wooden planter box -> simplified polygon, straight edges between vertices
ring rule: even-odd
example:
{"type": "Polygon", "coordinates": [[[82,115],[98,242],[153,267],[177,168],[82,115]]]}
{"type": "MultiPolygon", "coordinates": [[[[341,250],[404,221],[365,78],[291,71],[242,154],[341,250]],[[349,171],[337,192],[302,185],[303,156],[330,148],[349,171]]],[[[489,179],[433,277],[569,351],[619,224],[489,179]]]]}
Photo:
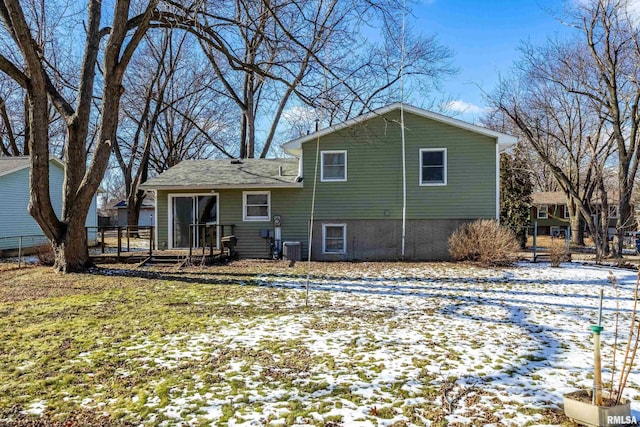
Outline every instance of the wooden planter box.
{"type": "MultiPolygon", "coordinates": [[[[614,406],[597,406],[591,403],[592,391],[583,390],[579,390],[564,395],[564,409],[565,415],[579,424],[592,427],[599,427],[627,425],[631,423],[630,401],[621,398],[621,404],[614,406]],[[590,402],[585,402],[585,398],[590,402]]],[[[609,393],[603,391],[603,399],[610,399],[609,393]]]]}

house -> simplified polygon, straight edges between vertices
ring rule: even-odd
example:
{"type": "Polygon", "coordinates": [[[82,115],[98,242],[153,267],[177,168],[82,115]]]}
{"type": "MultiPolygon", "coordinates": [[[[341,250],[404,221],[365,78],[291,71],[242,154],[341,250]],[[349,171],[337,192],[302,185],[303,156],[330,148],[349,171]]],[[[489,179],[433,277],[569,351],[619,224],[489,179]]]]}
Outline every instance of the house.
{"type": "Polygon", "coordinates": [[[570,219],[567,204],[567,196],[562,192],[534,192],[532,195],[532,204],[530,217],[531,221],[530,225],[532,226],[537,222],[537,231],[538,235],[549,235],[557,237],[563,235],[569,232],[570,224],[570,219]]]}
{"type": "MultiPolygon", "coordinates": [[[[155,207],[155,201],[151,198],[147,197],[143,200],[138,219],[138,226],[142,227],[146,227],[154,225],[155,207]]],[[[123,227],[128,225],[128,217],[127,200],[123,199],[113,204],[112,207],[116,214],[116,226],[123,227]]]]}
{"type": "MultiPolygon", "coordinates": [[[[530,226],[533,227],[537,222],[537,231],[538,235],[564,236],[569,232],[570,226],[570,217],[567,202],[567,197],[564,192],[557,191],[555,192],[534,192],[532,195],[532,204],[530,218],[530,226]]],[[[615,233],[616,222],[618,217],[618,201],[616,197],[609,196],[608,207],[609,236],[613,236],[615,233]]],[[[594,203],[596,211],[598,211],[599,201],[595,200],[594,203]]]]}
{"type": "MultiPolygon", "coordinates": [[[[0,253],[20,248],[28,248],[48,244],[48,240],[34,219],[27,212],[30,195],[29,183],[30,161],[28,157],[0,157],[0,198],[3,202],[0,207],[0,253]]],[[[62,189],[64,177],[64,164],[56,158],[50,158],[50,190],[51,200],[55,211],[60,217],[62,209],[62,189]]],[[[94,197],[87,218],[86,227],[97,227],[96,198],[94,197]]],[[[95,241],[98,230],[89,228],[89,241],[95,241]]]]}
{"type": "MultiPolygon", "coordinates": [[[[219,240],[220,236],[189,236],[190,224],[218,224],[209,233],[222,233],[220,225],[236,236],[239,256],[265,258],[272,255],[271,242],[278,251],[281,242],[300,242],[302,257],[317,260],[392,260],[399,259],[434,260],[448,258],[448,236],[463,223],[482,218],[497,218],[499,214],[499,152],[515,143],[516,138],[439,114],[404,105],[404,174],[401,124],[401,103],[388,106],[286,143],[283,148],[293,158],[230,160],[186,160],[143,184],[142,188],[155,191],[156,204],[156,242],[159,248],[183,248],[192,242],[219,240]]],[[[206,233],[196,228],[193,234],[206,233]]]]}

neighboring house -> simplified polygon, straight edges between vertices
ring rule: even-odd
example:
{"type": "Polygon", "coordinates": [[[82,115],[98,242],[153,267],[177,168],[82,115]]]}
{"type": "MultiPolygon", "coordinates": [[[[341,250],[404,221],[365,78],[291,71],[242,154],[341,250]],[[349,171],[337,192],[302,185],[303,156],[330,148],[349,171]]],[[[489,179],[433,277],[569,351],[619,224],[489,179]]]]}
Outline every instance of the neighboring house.
{"type": "Polygon", "coordinates": [[[530,217],[532,226],[537,222],[537,231],[538,235],[546,235],[557,236],[566,235],[570,226],[570,221],[569,212],[567,206],[567,199],[564,193],[560,192],[534,192],[532,195],[532,204],[530,217]]]}
{"type": "Polygon", "coordinates": [[[406,180],[403,181],[403,148],[400,121],[400,104],[395,104],[286,143],[283,150],[296,158],[276,159],[217,160],[184,161],[144,184],[142,188],[155,190],[157,243],[159,248],[181,248],[189,245],[189,223],[233,225],[240,257],[271,257],[271,238],[279,248],[279,241],[302,243],[302,257],[307,258],[311,234],[311,258],[315,260],[378,260],[413,259],[432,260],[448,258],[448,238],[461,224],[481,218],[497,218],[499,214],[499,152],[515,143],[514,137],[411,106],[404,106],[406,180]],[[403,210],[406,216],[406,237],[402,254],[403,210]],[[406,182],[406,200],[403,196],[403,182],[406,182]],[[313,205],[313,228],[310,232],[313,205]]]}
{"type": "MultiPolygon", "coordinates": [[[[537,235],[565,236],[570,227],[570,217],[567,205],[567,196],[562,192],[557,192],[534,192],[532,195],[532,204],[530,218],[530,226],[534,226],[537,221],[537,235]]],[[[616,222],[618,217],[618,199],[610,197],[608,209],[609,227],[609,235],[613,236],[615,233],[616,222]]],[[[597,210],[599,203],[594,202],[597,210]]]]}
{"type": "MultiPolygon", "coordinates": [[[[40,245],[48,242],[39,226],[27,211],[30,195],[29,182],[30,162],[28,157],[0,157],[0,216],[0,253],[3,251],[16,249],[20,246],[19,236],[23,236],[22,247],[27,248],[40,245]]],[[[64,177],[64,165],[60,160],[54,158],[50,159],[50,192],[52,204],[56,213],[60,216],[62,209],[62,189],[64,177]]],[[[87,218],[86,226],[91,227],[97,227],[96,198],[94,197],[87,218]]],[[[89,242],[95,242],[96,236],[96,229],[89,228],[89,242]]]]}
{"type": "MultiPolygon", "coordinates": [[[[138,219],[138,226],[145,227],[154,225],[155,207],[155,201],[151,198],[147,197],[143,200],[138,219]]],[[[112,205],[112,209],[116,210],[117,214],[117,222],[115,225],[123,227],[128,225],[128,218],[127,201],[123,199],[112,205]]]]}

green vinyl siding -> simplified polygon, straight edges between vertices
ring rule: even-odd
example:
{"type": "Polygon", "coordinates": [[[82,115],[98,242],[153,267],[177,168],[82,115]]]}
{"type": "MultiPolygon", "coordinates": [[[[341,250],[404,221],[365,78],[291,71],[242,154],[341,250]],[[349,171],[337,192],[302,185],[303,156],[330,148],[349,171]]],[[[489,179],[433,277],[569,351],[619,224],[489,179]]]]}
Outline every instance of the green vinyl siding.
{"type": "MultiPolygon", "coordinates": [[[[236,238],[238,239],[237,250],[241,257],[248,258],[264,258],[270,256],[270,242],[268,238],[261,237],[261,231],[267,229],[273,234],[273,221],[243,221],[243,189],[238,189],[218,191],[219,218],[218,223],[226,226],[234,225],[236,238]]],[[[271,195],[271,220],[276,215],[280,215],[282,220],[282,235],[283,241],[297,241],[306,242],[309,206],[305,205],[302,188],[275,189],[256,189],[252,188],[251,191],[269,191],[271,195]]],[[[170,194],[213,194],[209,192],[199,192],[194,190],[176,191],[158,190],[156,199],[158,228],[157,234],[158,248],[164,248],[169,246],[169,207],[168,202],[170,194]]],[[[229,234],[231,228],[225,227],[225,234],[229,234]]]]}
{"type": "MultiPolygon", "coordinates": [[[[302,143],[303,161],[303,187],[289,188],[246,188],[245,191],[270,191],[270,204],[271,221],[243,221],[242,189],[220,190],[214,188],[196,191],[184,189],[183,193],[211,194],[214,190],[219,196],[219,224],[234,224],[238,252],[241,257],[269,257],[269,239],[261,237],[263,230],[274,231],[273,218],[278,214],[282,220],[282,241],[302,241],[302,257],[308,254],[308,231],[315,180],[316,190],[314,217],[317,225],[323,223],[340,223],[356,220],[393,220],[396,224],[402,217],[403,193],[402,152],[399,111],[394,111],[322,137],[320,141],[320,151],[346,152],[346,181],[321,181],[321,159],[316,157],[316,140],[302,143]],[[317,159],[319,172],[314,178],[317,159]]],[[[405,114],[407,209],[407,220],[426,220],[443,225],[443,220],[455,222],[480,218],[496,218],[496,139],[412,114],[405,114]],[[446,185],[426,186],[420,184],[420,149],[446,149],[446,185]]],[[[169,247],[168,195],[181,193],[174,190],[157,190],[157,202],[158,248],[169,247]]],[[[350,235],[348,246],[353,244],[355,236],[350,235]]],[[[314,242],[319,238],[316,231],[314,227],[314,242]]]]}
{"type": "Polygon", "coordinates": [[[553,227],[551,226],[567,227],[569,224],[569,218],[564,218],[564,209],[565,209],[563,205],[548,205],[548,218],[537,218],[538,212],[537,207],[531,207],[531,226],[536,220],[539,226],[544,226],[553,227]]]}
{"type": "MultiPolygon", "coordinates": [[[[407,203],[407,219],[449,219],[496,218],[496,139],[411,114],[405,114],[405,128],[407,203]],[[431,149],[447,149],[447,185],[437,186],[420,186],[420,152],[422,148],[431,149]]],[[[320,150],[347,150],[347,182],[322,182],[317,178],[316,210],[315,214],[318,219],[340,218],[345,219],[397,219],[402,217],[402,149],[399,111],[395,111],[360,124],[325,136],[320,141],[320,150]]],[[[310,200],[314,178],[316,151],[316,140],[303,144],[303,172],[306,197],[310,200]]]]}

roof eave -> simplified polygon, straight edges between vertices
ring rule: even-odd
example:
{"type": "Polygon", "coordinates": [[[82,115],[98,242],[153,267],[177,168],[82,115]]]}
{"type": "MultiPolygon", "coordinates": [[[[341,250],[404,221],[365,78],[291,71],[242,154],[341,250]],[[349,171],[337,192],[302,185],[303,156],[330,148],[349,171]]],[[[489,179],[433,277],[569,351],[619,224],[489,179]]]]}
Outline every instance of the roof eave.
{"type": "Polygon", "coordinates": [[[498,137],[497,140],[499,147],[499,152],[503,152],[517,144],[518,140],[516,137],[506,135],[503,137],[498,137]]]}
{"type": "MultiPolygon", "coordinates": [[[[4,176],[7,175],[26,169],[30,168],[31,164],[30,159],[26,164],[3,172],[0,172],[0,176],[4,176]]],[[[62,161],[55,157],[50,157],[49,159],[50,163],[54,163],[60,167],[60,168],[64,169],[64,164],[62,161]]]]}
{"type": "Polygon", "coordinates": [[[207,191],[226,189],[260,189],[283,188],[303,188],[303,182],[298,183],[266,184],[207,184],[186,186],[182,185],[152,185],[143,184],[139,187],[143,189],[164,190],[209,190],[207,191]]]}

